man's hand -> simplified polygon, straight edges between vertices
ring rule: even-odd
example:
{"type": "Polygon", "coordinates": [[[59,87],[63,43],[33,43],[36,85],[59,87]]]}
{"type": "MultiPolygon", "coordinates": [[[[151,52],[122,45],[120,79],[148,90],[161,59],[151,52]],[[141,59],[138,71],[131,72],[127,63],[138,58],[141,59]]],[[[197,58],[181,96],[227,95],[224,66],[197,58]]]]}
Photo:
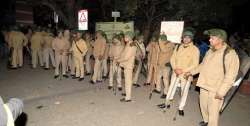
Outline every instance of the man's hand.
{"type": "Polygon", "coordinates": [[[189,72],[188,72],[184,74],[184,78],[186,79],[190,78],[188,77],[193,75],[189,72]]]}
{"type": "Polygon", "coordinates": [[[179,75],[183,73],[183,70],[181,69],[175,69],[174,72],[178,75],[179,75]]]}
{"type": "Polygon", "coordinates": [[[103,56],[99,56],[98,59],[101,60],[103,59],[103,56]]]}
{"type": "Polygon", "coordinates": [[[224,100],[224,96],[222,96],[217,93],[216,92],[215,99],[222,100],[224,100]]]}

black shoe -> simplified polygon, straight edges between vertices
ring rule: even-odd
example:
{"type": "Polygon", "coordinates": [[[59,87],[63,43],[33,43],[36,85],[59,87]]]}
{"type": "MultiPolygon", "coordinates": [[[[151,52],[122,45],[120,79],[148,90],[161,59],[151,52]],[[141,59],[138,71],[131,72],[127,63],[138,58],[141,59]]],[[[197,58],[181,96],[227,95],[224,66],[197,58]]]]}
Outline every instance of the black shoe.
{"type": "Polygon", "coordinates": [[[44,68],[44,70],[49,70],[49,68],[44,68]]]}
{"type": "Polygon", "coordinates": [[[118,91],[122,91],[122,87],[118,87],[118,91]]]}
{"type": "Polygon", "coordinates": [[[63,77],[68,78],[69,76],[65,74],[64,73],[63,77]]]}
{"type": "Polygon", "coordinates": [[[10,69],[15,70],[18,68],[16,67],[10,67],[10,69]]]}
{"type": "Polygon", "coordinates": [[[79,77],[72,76],[72,79],[78,79],[79,77]]]}
{"type": "Polygon", "coordinates": [[[178,110],[180,116],[184,116],[184,110],[178,110]]]}
{"type": "Polygon", "coordinates": [[[97,83],[102,83],[102,80],[97,80],[97,83]]]}
{"type": "Polygon", "coordinates": [[[126,94],[124,93],[120,94],[123,96],[126,96],[126,94]]]}
{"type": "Polygon", "coordinates": [[[90,82],[91,84],[95,84],[96,82],[95,83],[92,79],[90,82]]]}
{"type": "Polygon", "coordinates": [[[164,94],[159,98],[164,99],[166,98],[166,94],[164,94]]]}
{"type": "Polygon", "coordinates": [[[108,86],[108,88],[110,91],[113,87],[112,86],[108,86]]]}
{"type": "Polygon", "coordinates": [[[138,84],[134,83],[133,86],[137,87],[135,88],[142,87],[138,84]]]}
{"type": "Polygon", "coordinates": [[[144,86],[146,86],[150,85],[150,83],[144,83],[144,86]]]}
{"type": "Polygon", "coordinates": [[[155,89],[154,88],[153,92],[158,94],[162,93],[161,92],[155,89]]]}
{"type": "Polygon", "coordinates": [[[131,100],[127,100],[124,98],[120,99],[121,102],[131,102],[131,100]]]}
{"type": "Polygon", "coordinates": [[[78,81],[80,81],[84,80],[84,78],[79,78],[78,81]]]}
{"type": "Polygon", "coordinates": [[[201,121],[199,124],[199,126],[207,126],[208,124],[208,122],[201,121]]]}
{"type": "Polygon", "coordinates": [[[108,78],[108,76],[104,76],[101,78],[106,79],[108,78]]]}
{"type": "Polygon", "coordinates": [[[55,75],[54,78],[55,79],[59,77],[59,75],[55,75]]]}
{"type": "Polygon", "coordinates": [[[161,103],[163,104],[158,104],[157,106],[162,109],[166,107],[165,103],[161,103]]]}
{"type": "Polygon", "coordinates": [[[91,75],[91,73],[86,73],[87,76],[91,75]]]}

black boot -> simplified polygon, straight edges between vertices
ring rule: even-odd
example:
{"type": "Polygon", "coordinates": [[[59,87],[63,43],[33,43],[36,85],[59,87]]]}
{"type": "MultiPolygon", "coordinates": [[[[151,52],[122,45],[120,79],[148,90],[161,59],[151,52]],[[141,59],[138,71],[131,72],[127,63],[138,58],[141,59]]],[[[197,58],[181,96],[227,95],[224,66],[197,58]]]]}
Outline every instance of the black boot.
{"type": "Polygon", "coordinates": [[[166,98],[166,94],[164,94],[159,98],[164,99],[166,98]]]}
{"type": "Polygon", "coordinates": [[[112,86],[108,86],[108,88],[110,91],[113,87],[112,86]]]}
{"type": "Polygon", "coordinates": [[[184,110],[178,110],[180,116],[184,116],[184,110]]]}
{"type": "Polygon", "coordinates": [[[208,122],[201,121],[199,124],[199,126],[207,126],[208,124],[208,122]]]}

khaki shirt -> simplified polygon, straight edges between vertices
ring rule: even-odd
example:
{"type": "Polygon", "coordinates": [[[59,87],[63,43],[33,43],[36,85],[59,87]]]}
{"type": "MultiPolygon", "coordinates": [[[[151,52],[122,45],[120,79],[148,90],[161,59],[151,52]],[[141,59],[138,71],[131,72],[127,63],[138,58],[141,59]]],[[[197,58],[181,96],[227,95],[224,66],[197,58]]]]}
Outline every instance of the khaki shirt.
{"type": "Polygon", "coordinates": [[[175,45],[176,44],[172,43],[168,42],[170,43],[164,43],[160,44],[159,48],[160,47],[158,62],[157,65],[161,67],[165,67],[166,63],[169,63],[170,61],[170,59],[173,53],[175,45]]]}
{"type": "Polygon", "coordinates": [[[70,46],[69,40],[68,42],[65,38],[57,38],[59,37],[55,38],[52,42],[52,47],[55,51],[55,53],[58,53],[64,55],[68,55],[70,46]]]}
{"type": "Polygon", "coordinates": [[[117,45],[112,44],[110,48],[109,54],[109,58],[110,56],[113,60],[113,62],[116,62],[116,58],[117,60],[120,56],[124,48],[125,47],[121,44],[117,44],[117,45]]]}
{"type": "Polygon", "coordinates": [[[54,39],[55,38],[49,35],[45,35],[47,36],[44,36],[44,48],[52,48],[52,42],[54,39]]]}
{"type": "Polygon", "coordinates": [[[199,52],[198,48],[194,45],[192,44],[194,43],[190,43],[187,45],[185,45],[186,46],[185,48],[183,43],[179,47],[177,51],[177,45],[170,60],[171,65],[173,69],[182,69],[184,73],[187,72],[188,72],[198,66],[199,62],[199,52]]]}
{"type": "Polygon", "coordinates": [[[209,50],[206,54],[201,64],[190,72],[193,74],[200,73],[199,76],[198,80],[197,85],[198,86],[207,90],[210,91],[217,93],[222,96],[225,96],[228,91],[232,86],[236,78],[239,68],[239,58],[235,51],[234,50],[230,50],[225,56],[225,62],[224,60],[225,66],[225,73],[224,75],[223,61],[223,57],[224,49],[225,51],[227,45],[226,44],[220,49],[215,51],[209,50]]]}
{"type": "Polygon", "coordinates": [[[150,45],[148,45],[147,49],[149,53],[148,56],[148,62],[152,65],[157,65],[157,60],[158,62],[159,55],[158,55],[160,50],[159,46],[157,42],[151,42],[150,45]]]}
{"type": "Polygon", "coordinates": [[[31,49],[41,49],[43,44],[44,44],[44,39],[41,33],[40,32],[36,32],[36,33],[32,35],[31,40],[31,49]]]}
{"type": "Polygon", "coordinates": [[[88,51],[91,55],[93,52],[93,44],[91,39],[89,40],[85,40],[88,50],[88,51]]]}
{"type": "Polygon", "coordinates": [[[134,64],[135,60],[136,52],[137,47],[135,45],[131,45],[131,43],[127,43],[123,51],[122,51],[120,56],[117,60],[117,62],[119,62],[121,67],[128,69],[132,69],[134,68],[134,64]]]}
{"type": "Polygon", "coordinates": [[[22,47],[27,45],[28,41],[27,37],[21,32],[13,31],[9,33],[8,40],[9,47],[18,48],[22,48],[22,47]]]}
{"type": "Polygon", "coordinates": [[[93,54],[95,58],[97,58],[101,56],[104,56],[104,54],[106,46],[106,40],[103,38],[99,38],[95,40],[94,45],[93,54]]]}
{"type": "Polygon", "coordinates": [[[136,58],[137,60],[141,60],[144,59],[144,58],[146,54],[146,50],[144,44],[145,43],[141,43],[137,42],[138,47],[137,45],[136,58]]]}
{"type": "Polygon", "coordinates": [[[86,44],[84,40],[82,39],[81,39],[77,41],[73,41],[72,46],[72,51],[74,56],[85,56],[88,49],[86,44]],[[80,48],[81,52],[79,50],[80,48]]]}

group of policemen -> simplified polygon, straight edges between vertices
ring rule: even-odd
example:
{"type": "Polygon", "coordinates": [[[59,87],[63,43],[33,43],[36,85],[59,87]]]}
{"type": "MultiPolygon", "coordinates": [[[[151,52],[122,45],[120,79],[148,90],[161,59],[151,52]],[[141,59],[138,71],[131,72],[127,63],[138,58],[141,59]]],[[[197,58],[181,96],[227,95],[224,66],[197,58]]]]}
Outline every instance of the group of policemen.
{"type": "Polygon", "coordinates": [[[197,84],[200,88],[200,105],[203,121],[198,124],[201,126],[218,126],[219,113],[224,97],[236,78],[239,67],[239,59],[234,49],[230,48],[227,43],[227,33],[221,29],[211,29],[204,32],[210,36],[209,42],[211,47],[206,54],[202,62],[199,65],[199,59],[200,55],[199,50],[193,43],[194,37],[194,33],[190,30],[184,30],[181,44],[175,44],[169,41],[165,34],[153,34],[148,45],[145,48],[143,35],[132,32],[118,33],[113,35],[112,40],[108,40],[103,31],[96,31],[95,36],[87,32],[83,33],[78,30],[58,30],[56,36],[53,35],[50,29],[45,30],[35,29],[29,38],[15,28],[8,34],[7,41],[9,46],[12,50],[11,64],[13,69],[23,66],[23,56],[22,51],[23,47],[28,47],[28,41],[30,41],[30,45],[32,60],[32,68],[36,68],[39,60],[39,65],[45,69],[49,69],[50,65],[50,61],[55,70],[54,78],[58,78],[60,73],[66,78],[70,77],[66,74],[69,72],[73,79],[83,80],[85,75],[92,75],[90,83],[95,84],[103,81],[103,79],[109,78],[108,89],[118,88],[119,91],[122,91],[122,75],[124,75],[125,85],[124,83],[125,90],[124,97],[119,101],[124,102],[131,102],[132,92],[132,86],[141,87],[138,83],[138,79],[144,64],[146,64],[147,74],[146,80],[143,86],[151,86],[151,93],[162,94],[161,98],[165,99],[165,103],[157,105],[160,109],[170,109],[171,102],[174,98],[175,93],[178,87],[180,87],[181,97],[178,109],[180,116],[184,116],[184,109],[188,95],[190,85],[193,79],[193,75],[200,73],[197,84]],[[224,59],[223,57],[226,49],[229,50],[224,59]],[[90,63],[94,58],[94,66],[90,63]],[[147,63],[144,63],[145,59],[147,59],[147,63]]]}

